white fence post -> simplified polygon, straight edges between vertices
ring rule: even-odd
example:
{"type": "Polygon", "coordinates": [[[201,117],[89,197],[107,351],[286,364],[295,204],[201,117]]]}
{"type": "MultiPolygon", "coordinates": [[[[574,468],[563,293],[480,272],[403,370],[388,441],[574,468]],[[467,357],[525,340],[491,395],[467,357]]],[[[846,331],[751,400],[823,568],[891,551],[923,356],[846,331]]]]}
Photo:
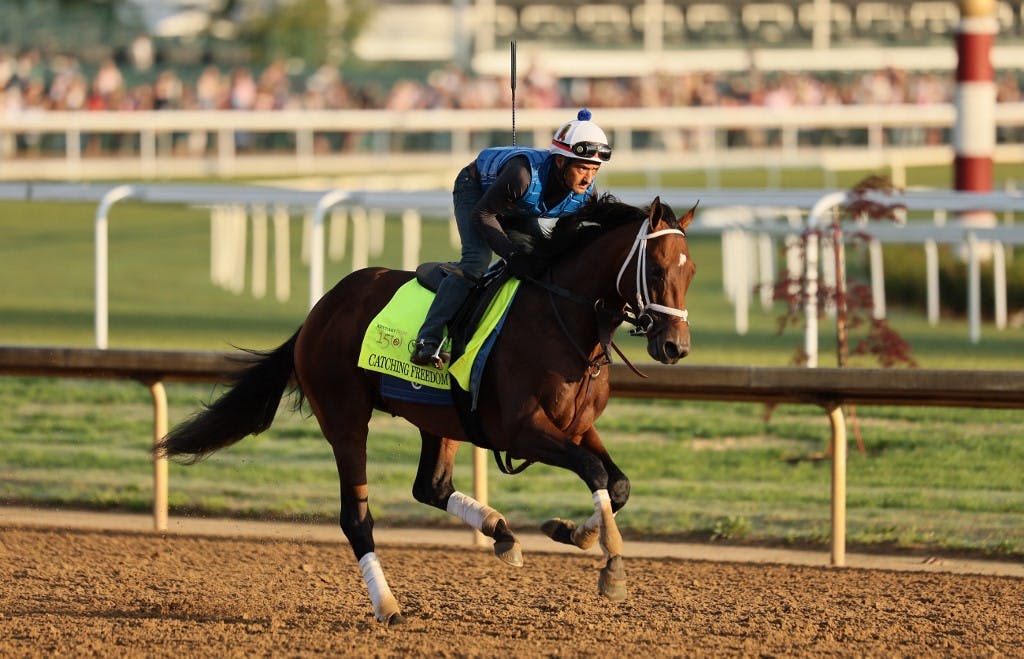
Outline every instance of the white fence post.
{"type": "Polygon", "coordinates": [[[348,212],[346,208],[337,206],[331,210],[329,227],[328,232],[328,255],[331,261],[340,261],[344,258],[346,251],[347,230],[348,224],[348,212]]]}
{"type": "Polygon", "coordinates": [[[324,270],[324,247],[323,224],[325,213],[334,206],[348,198],[349,193],[341,190],[333,190],[323,195],[318,201],[311,217],[311,224],[309,245],[310,249],[310,275],[309,308],[313,307],[323,294],[324,270]]]}
{"type": "Polygon", "coordinates": [[[367,267],[369,261],[370,237],[370,220],[366,208],[359,206],[351,209],[352,229],[353,233],[352,244],[352,260],[351,267],[352,271],[358,270],[367,267]]]}
{"type": "Polygon", "coordinates": [[[820,219],[825,213],[843,202],[846,197],[846,192],[832,192],[818,199],[809,212],[807,221],[808,235],[806,245],[805,271],[807,300],[805,306],[805,342],[804,350],[807,355],[807,367],[816,367],[818,363],[818,308],[817,299],[818,293],[819,241],[816,232],[821,224],[820,219]]]}
{"type": "Polygon", "coordinates": [[[280,302],[284,302],[290,299],[291,274],[290,255],[290,217],[288,207],[282,204],[278,204],[274,206],[273,217],[275,272],[275,297],[280,302]]]}
{"type": "Polygon", "coordinates": [[[268,221],[266,207],[262,204],[257,204],[252,209],[252,276],[251,287],[253,298],[260,299],[265,298],[267,287],[268,243],[268,221]]]}
{"type": "Polygon", "coordinates": [[[760,233],[757,238],[758,250],[758,263],[759,275],[758,279],[760,300],[762,309],[767,311],[772,308],[775,271],[775,264],[774,241],[768,233],[760,233]]]}
{"type": "Polygon", "coordinates": [[[870,268],[870,274],[873,308],[873,318],[880,320],[886,318],[887,312],[886,306],[884,262],[881,242],[876,239],[871,239],[868,244],[870,268]]]}
{"type": "Polygon", "coordinates": [[[930,326],[938,325],[940,314],[938,249],[936,241],[932,239],[927,239],[924,244],[926,263],[927,316],[930,326]]]}
{"type": "Polygon", "coordinates": [[[245,207],[240,204],[234,204],[229,209],[231,236],[232,270],[231,270],[229,290],[236,294],[241,294],[245,288],[248,219],[245,207]]]}
{"type": "Polygon", "coordinates": [[[368,254],[375,257],[380,255],[383,251],[386,233],[386,214],[384,210],[379,208],[371,208],[368,213],[369,225],[369,235],[368,254]]]}
{"type": "Polygon", "coordinates": [[[994,300],[994,315],[996,328],[1003,331],[1007,325],[1007,301],[1005,245],[1001,242],[992,242],[993,266],[994,300]]]}
{"type": "Polygon", "coordinates": [[[94,318],[96,348],[104,349],[108,347],[109,316],[108,235],[108,214],[111,207],[119,201],[129,197],[135,193],[135,189],[129,185],[122,185],[109,190],[102,198],[96,212],[95,218],[94,241],[95,309],[94,318]]]}
{"type": "Polygon", "coordinates": [[[418,265],[421,246],[421,217],[419,212],[415,209],[410,208],[405,210],[402,215],[402,241],[403,246],[402,259],[402,268],[406,270],[414,270],[418,265]]]}
{"type": "Polygon", "coordinates": [[[972,343],[978,343],[981,337],[980,300],[981,295],[979,246],[976,234],[972,231],[967,234],[968,260],[968,312],[969,338],[972,343]]]}

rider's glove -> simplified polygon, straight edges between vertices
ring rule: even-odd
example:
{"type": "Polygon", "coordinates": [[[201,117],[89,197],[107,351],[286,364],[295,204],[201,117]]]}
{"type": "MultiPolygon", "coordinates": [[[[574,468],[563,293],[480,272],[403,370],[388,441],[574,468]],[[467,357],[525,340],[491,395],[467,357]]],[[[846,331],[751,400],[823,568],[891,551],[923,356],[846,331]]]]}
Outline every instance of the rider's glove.
{"type": "Polygon", "coordinates": [[[509,271],[515,276],[521,278],[529,277],[534,278],[540,278],[544,273],[546,266],[543,262],[532,255],[525,253],[512,253],[506,260],[509,271]]]}

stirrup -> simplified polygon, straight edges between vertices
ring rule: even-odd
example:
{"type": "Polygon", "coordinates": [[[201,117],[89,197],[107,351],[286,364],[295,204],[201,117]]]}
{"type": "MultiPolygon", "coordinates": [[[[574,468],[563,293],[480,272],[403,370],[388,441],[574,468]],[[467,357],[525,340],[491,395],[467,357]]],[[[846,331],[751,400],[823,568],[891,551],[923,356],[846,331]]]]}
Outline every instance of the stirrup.
{"type": "Polygon", "coordinates": [[[411,362],[420,366],[433,366],[439,370],[444,369],[445,365],[450,361],[450,353],[441,350],[442,344],[431,341],[417,341],[415,349],[410,359],[411,362]]]}

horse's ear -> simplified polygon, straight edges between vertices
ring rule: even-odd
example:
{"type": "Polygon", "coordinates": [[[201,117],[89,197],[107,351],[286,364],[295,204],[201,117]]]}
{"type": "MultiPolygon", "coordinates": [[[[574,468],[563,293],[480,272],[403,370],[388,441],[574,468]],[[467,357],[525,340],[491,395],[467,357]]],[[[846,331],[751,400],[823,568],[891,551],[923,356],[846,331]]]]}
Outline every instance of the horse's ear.
{"type": "Polygon", "coordinates": [[[660,201],[660,196],[657,196],[650,205],[648,217],[649,225],[651,232],[655,231],[659,222],[663,221],[664,215],[664,209],[660,201]]]}
{"type": "Polygon", "coordinates": [[[684,230],[690,225],[694,218],[697,208],[699,204],[699,199],[690,210],[688,210],[679,220],[680,229],[684,230]]]}

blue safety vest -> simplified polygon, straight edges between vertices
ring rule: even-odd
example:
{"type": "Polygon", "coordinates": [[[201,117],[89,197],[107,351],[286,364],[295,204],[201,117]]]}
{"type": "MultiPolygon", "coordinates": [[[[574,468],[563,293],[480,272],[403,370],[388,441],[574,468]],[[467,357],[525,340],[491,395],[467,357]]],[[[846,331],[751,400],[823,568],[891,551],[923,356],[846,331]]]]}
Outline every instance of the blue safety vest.
{"type": "Polygon", "coordinates": [[[511,157],[524,156],[528,159],[531,170],[531,182],[524,195],[518,201],[518,207],[525,216],[559,218],[575,213],[584,205],[593,188],[593,182],[584,194],[569,193],[561,202],[549,209],[545,206],[543,198],[543,183],[547,178],[555,156],[546,150],[524,147],[494,147],[483,150],[478,156],[476,162],[483,190],[487,190],[494,182],[500,170],[511,157]]]}

